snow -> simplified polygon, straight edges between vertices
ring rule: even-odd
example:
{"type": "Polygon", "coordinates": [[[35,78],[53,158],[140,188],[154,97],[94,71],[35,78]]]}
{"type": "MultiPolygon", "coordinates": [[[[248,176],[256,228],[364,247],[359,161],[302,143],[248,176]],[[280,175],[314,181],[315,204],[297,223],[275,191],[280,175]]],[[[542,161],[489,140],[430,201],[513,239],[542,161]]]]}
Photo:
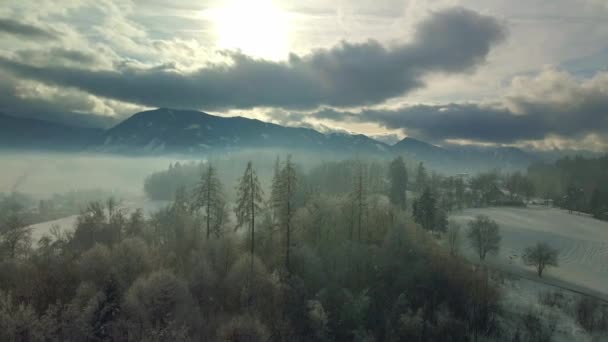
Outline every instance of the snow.
{"type": "Polygon", "coordinates": [[[163,151],[165,148],[165,142],[157,138],[155,138],[151,140],[144,146],[143,150],[148,152],[153,151],[163,151]]]}
{"type": "MultiPolygon", "coordinates": [[[[63,231],[74,231],[75,225],[78,215],[72,215],[55,220],[34,224],[30,226],[32,246],[35,248],[42,237],[46,235],[51,237],[51,230],[53,226],[58,226],[63,231]]],[[[169,204],[169,201],[151,201],[143,199],[139,199],[135,201],[129,201],[122,203],[121,208],[127,209],[127,213],[132,212],[139,208],[143,209],[144,215],[148,218],[150,214],[169,204]]]]}
{"type": "Polygon", "coordinates": [[[573,310],[576,301],[579,297],[579,295],[557,289],[551,286],[524,279],[511,278],[513,279],[505,279],[501,286],[502,300],[502,304],[505,311],[512,314],[520,315],[531,310],[545,319],[554,320],[556,324],[556,327],[552,341],[560,342],[579,341],[593,341],[589,335],[576,321],[573,310]],[[539,299],[542,294],[555,293],[561,293],[563,297],[560,307],[551,307],[541,303],[539,299]]]}
{"type": "Polygon", "coordinates": [[[183,129],[187,130],[200,129],[200,125],[198,124],[192,124],[190,125],[183,129]]]}
{"type": "Polygon", "coordinates": [[[51,230],[53,226],[57,226],[63,231],[68,231],[73,230],[77,217],[77,215],[74,215],[66,217],[60,219],[49,221],[44,222],[36,224],[30,226],[32,246],[35,247],[37,246],[38,242],[42,237],[46,235],[51,236],[51,230]]]}
{"type": "MultiPolygon", "coordinates": [[[[495,256],[487,256],[487,262],[509,272],[529,277],[536,277],[533,269],[524,265],[521,259],[524,249],[540,241],[547,243],[559,250],[559,267],[547,268],[543,274],[543,281],[599,296],[608,298],[608,222],[600,221],[589,217],[569,213],[563,210],[538,206],[527,208],[489,208],[469,209],[453,214],[451,219],[462,224],[464,232],[468,222],[474,219],[475,215],[484,214],[495,220],[500,226],[502,239],[500,252],[495,256]]],[[[463,250],[466,257],[476,260],[474,254],[463,235],[463,250]]]]}

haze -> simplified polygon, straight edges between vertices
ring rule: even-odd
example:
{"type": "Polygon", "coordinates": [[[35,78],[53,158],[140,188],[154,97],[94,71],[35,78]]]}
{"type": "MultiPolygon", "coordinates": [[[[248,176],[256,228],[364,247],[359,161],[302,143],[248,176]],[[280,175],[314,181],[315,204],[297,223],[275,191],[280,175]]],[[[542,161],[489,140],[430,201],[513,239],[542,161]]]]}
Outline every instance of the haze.
{"type": "Polygon", "coordinates": [[[345,341],[498,341],[608,341],[608,9],[605,0],[341,0],[337,1],[239,0],[177,1],[161,0],[3,0],[0,9],[0,341],[145,341],[158,342],[231,341],[345,341]]]}

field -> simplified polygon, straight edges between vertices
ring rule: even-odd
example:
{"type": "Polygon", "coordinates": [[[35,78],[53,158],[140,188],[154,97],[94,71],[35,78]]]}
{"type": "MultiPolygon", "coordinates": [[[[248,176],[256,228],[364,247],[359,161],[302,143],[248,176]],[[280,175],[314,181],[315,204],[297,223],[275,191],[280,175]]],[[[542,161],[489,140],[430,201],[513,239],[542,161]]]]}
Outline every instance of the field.
{"type": "MultiPolygon", "coordinates": [[[[72,231],[75,227],[78,215],[73,215],[55,220],[38,223],[30,226],[33,246],[35,247],[41,238],[46,235],[50,236],[53,226],[58,226],[63,231],[72,231]]],[[[128,213],[140,208],[142,209],[146,218],[148,218],[150,214],[154,212],[168,204],[168,202],[160,201],[151,201],[140,198],[138,201],[130,201],[122,203],[120,207],[128,213]]]]}
{"type": "MultiPolygon", "coordinates": [[[[538,207],[528,208],[491,208],[469,209],[454,214],[451,219],[462,224],[465,232],[467,227],[467,223],[477,215],[484,214],[497,221],[500,226],[502,239],[500,252],[496,255],[488,257],[487,262],[491,265],[514,274],[533,279],[536,277],[534,270],[524,265],[521,259],[524,248],[532,245],[539,241],[546,242],[559,250],[559,267],[547,269],[543,275],[543,282],[564,287],[608,299],[608,222],[600,221],[584,215],[571,214],[566,211],[553,208],[538,207]]],[[[472,260],[476,260],[475,256],[464,237],[462,248],[465,255],[472,260]]]]}

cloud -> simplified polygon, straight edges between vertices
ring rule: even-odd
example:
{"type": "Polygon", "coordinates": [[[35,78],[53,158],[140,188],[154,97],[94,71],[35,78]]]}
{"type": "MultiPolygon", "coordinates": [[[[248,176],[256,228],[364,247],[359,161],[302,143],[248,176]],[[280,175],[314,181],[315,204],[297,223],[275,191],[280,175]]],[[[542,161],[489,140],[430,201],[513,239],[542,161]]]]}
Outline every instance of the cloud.
{"type": "Polygon", "coordinates": [[[55,32],[45,30],[36,26],[31,25],[20,22],[12,19],[4,18],[0,18],[0,33],[10,34],[26,38],[42,40],[45,39],[56,39],[57,37],[55,32]]]}
{"type": "Polygon", "coordinates": [[[92,53],[81,50],[69,49],[58,47],[54,47],[49,49],[24,49],[15,51],[15,56],[21,61],[33,65],[67,65],[96,66],[102,63],[97,57],[92,53]]]}
{"type": "Polygon", "coordinates": [[[11,116],[26,117],[86,127],[101,127],[106,128],[116,124],[119,119],[123,119],[129,114],[142,109],[131,105],[100,99],[91,95],[74,90],[59,89],[38,84],[34,82],[17,80],[4,73],[0,72],[0,112],[11,116]]]}
{"type": "Polygon", "coordinates": [[[315,118],[334,121],[373,122],[391,129],[401,129],[414,136],[433,141],[459,140],[511,144],[524,141],[528,143],[548,139],[584,139],[591,136],[608,143],[608,72],[598,72],[593,78],[579,81],[567,72],[553,69],[546,69],[537,75],[515,77],[503,99],[494,104],[472,103],[454,103],[442,105],[415,105],[405,106],[395,109],[365,109],[359,112],[343,111],[332,109],[324,109],[313,114],[315,118]]]}
{"type": "Polygon", "coordinates": [[[393,145],[402,140],[404,138],[400,135],[391,133],[387,133],[383,134],[379,134],[367,135],[370,137],[376,140],[384,143],[389,145],[393,145]]]}
{"type": "Polygon", "coordinates": [[[48,84],[76,88],[94,95],[147,106],[203,108],[208,109],[268,107],[299,108],[314,108],[320,105],[343,107],[376,104],[424,86],[423,76],[433,73],[460,73],[470,71],[483,62],[493,46],[505,38],[505,29],[496,19],[461,8],[452,8],[431,13],[429,17],[418,25],[413,40],[407,43],[387,47],[374,40],[356,44],[344,42],[330,49],[322,49],[303,56],[292,54],[287,62],[277,62],[255,59],[237,52],[226,52],[229,64],[212,64],[192,72],[184,72],[167,67],[144,68],[124,67],[105,70],[93,70],[64,66],[35,66],[5,57],[0,58],[0,67],[19,77],[36,80],[48,84]]]}

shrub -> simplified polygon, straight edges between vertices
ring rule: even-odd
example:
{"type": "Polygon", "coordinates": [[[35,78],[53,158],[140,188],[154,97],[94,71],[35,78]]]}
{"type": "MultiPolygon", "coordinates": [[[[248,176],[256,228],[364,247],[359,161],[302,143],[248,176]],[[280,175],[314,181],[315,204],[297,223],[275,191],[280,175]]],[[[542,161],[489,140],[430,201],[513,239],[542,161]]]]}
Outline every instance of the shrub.
{"type": "Polygon", "coordinates": [[[176,278],[170,271],[162,270],[153,273],[147,276],[143,276],[137,279],[127,292],[125,300],[125,305],[131,317],[141,324],[146,328],[163,329],[170,325],[177,326],[187,325],[192,319],[196,318],[196,312],[191,295],[183,280],[176,278]]]}
{"type": "Polygon", "coordinates": [[[586,330],[590,332],[601,330],[604,331],[608,328],[608,313],[606,307],[600,304],[599,300],[586,296],[582,296],[577,302],[575,306],[575,310],[577,322],[586,330]]]}
{"type": "Polygon", "coordinates": [[[249,315],[242,315],[233,318],[219,328],[217,341],[236,342],[264,342],[269,340],[269,334],[267,329],[256,317],[249,315]]]}

